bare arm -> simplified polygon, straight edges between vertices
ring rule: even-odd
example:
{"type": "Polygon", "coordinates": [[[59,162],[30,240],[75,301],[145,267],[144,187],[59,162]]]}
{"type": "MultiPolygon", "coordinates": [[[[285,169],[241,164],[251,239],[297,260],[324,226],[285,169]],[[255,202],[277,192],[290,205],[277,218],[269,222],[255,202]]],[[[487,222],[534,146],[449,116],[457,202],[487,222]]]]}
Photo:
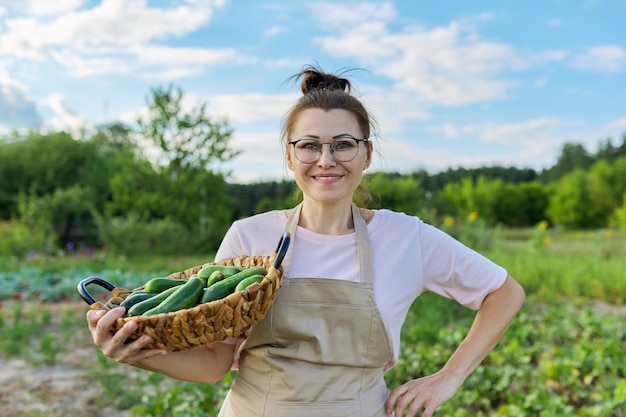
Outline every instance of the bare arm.
{"type": "Polygon", "coordinates": [[[87,318],[89,328],[95,345],[107,356],[118,362],[159,373],[178,379],[193,382],[214,383],[220,380],[230,369],[233,363],[234,355],[234,345],[216,343],[192,349],[176,352],[169,352],[159,349],[142,349],[153,340],[147,334],[130,343],[126,343],[128,337],[132,334],[136,327],[136,323],[131,320],[112,336],[110,330],[111,326],[116,319],[124,314],[123,308],[109,311],[88,311],[87,318]]]}
{"type": "Polygon", "coordinates": [[[435,409],[451,398],[469,375],[473,372],[500,340],[513,319],[523,304],[525,297],[523,289],[512,277],[508,276],[503,285],[497,290],[487,296],[477,314],[468,334],[449,359],[442,369],[433,375],[411,381],[393,390],[387,402],[387,408],[389,413],[395,408],[397,415],[403,415],[404,410],[408,411],[407,416],[414,416],[423,409],[422,417],[431,417],[435,409]]]}

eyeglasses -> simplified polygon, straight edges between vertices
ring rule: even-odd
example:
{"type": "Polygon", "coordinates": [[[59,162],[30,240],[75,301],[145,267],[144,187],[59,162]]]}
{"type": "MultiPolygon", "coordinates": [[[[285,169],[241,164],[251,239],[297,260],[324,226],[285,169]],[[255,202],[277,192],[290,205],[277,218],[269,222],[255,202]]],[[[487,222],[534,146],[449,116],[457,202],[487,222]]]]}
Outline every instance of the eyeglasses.
{"type": "Polygon", "coordinates": [[[328,145],[331,153],[334,157],[336,161],[343,162],[347,162],[351,161],[357,156],[360,142],[368,143],[368,138],[358,139],[348,135],[337,137],[331,142],[324,143],[311,139],[301,139],[287,143],[293,145],[296,158],[301,162],[307,164],[311,164],[317,161],[321,155],[323,150],[323,145],[328,145]]]}

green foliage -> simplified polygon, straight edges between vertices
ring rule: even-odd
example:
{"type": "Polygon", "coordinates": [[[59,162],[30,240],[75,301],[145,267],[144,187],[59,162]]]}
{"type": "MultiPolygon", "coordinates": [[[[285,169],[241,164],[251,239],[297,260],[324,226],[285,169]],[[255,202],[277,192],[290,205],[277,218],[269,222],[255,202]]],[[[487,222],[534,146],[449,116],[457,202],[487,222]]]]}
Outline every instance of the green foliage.
{"type": "Polygon", "coordinates": [[[611,197],[609,192],[592,176],[581,170],[575,170],[561,178],[558,183],[553,185],[553,190],[547,210],[547,214],[554,224],[560,224],[567,227],[588,229],[605,226],[611,213],[611,197]]]}
{"type": "Polygon", "coordinates": [[[146,220],[131,212],[127,217],[104,217],[96,216],[96,222],[100,236],[105,246],[112,253],[131,255],[151,254],[166,255],[172,255],[190,253],[207,252],[215,246],[210,229],[203,233],[192,230],[173,219],[167,218],[156,220],[146,220]]]}
{"type": "Polygon", "coordinates": [[[370,194],[372,201],[367,205],[372,208],[386,208],[393,207],[395,211],[403,212],[410,215],[417,215],[424,207],[424,190],[420,188],[419,180],[409,176],[395,176],[379,172],[365,178],[364,185],[365,190],[370,194]]]}
{"type": "Polygon", "coordinates": [[[623,196],[623,202],[621,206],[616,209],[611,220],[611,225],[612,225],[621,229],[626,229],[626,191],[623,196]]]}
{"type": "Polygon", "coordinates": [[[239,153],[229,148],[229,143],[232,132],[224,120],[214,120],[208,115],[206,102],[199,103],[187,112],[184,108],[184,94],[181,89],[171,85],[166,88],[153,88],[146,100],[148,108],[148,116],[138,120],[139,129],[145,138],[150,139],[156,147],[162,151],[162,162],[175,172],[189,168],[207,169],[213,161],[226,161],[234,157],[239,153]]]}
{"type": "Polygon", "coordinates": [[[626,234],[600,230],[583,232],[572,232],[549,229],[542,230],[538,226],[527,238],[517,241],[508,238],[506,231],[502,231],[500,237],[485,254],[489,258],[506,267],[510,274],[522,282],[529,299],[553,303],[561,303],[566,300],[571,302],[592,298],[622,305],[626,299],[626,281],[620,278],[624,276],[626,253],[626,234]],[[541,239],[541,243],[535,243],[536,238],[541,239]]]}
{"type": "MultiPolygon", "coordinates": [[[[455,397],[437,410],[437,415],[444,417],[468,416],[520,416],[539,415],[548,417],[575,416],[610,416],[619,409],[626,410],[626,399],[622,393],[626,376],[626,353],[623,348],[626,338],[626,333],[621,317],[600,316],[587,309],[578,309],[565,305],[543,308],[533,305],[522,310],[498,346],[466,381],[455,397]]],[[[391,389],[411,379],[438,371],[467,332],[468,314],[449,304],[448,314],[458,314],[459,321],[430,322],[437,329],[436,342],[422,337],[421,329],[412,326],[412,322],[419,322],[433,300],[429,299],[427,303],[414,305],[403,329],[401,359],[398,365],[385,375],[391,389]]]]}
{"type": "Polygon", "coordinates": [[[46,251],[53,247],[53,239],[49,232],[52,225],[48,225],[41,229],[34,227],[20,220],[13,220],[9,221],[0,221],[0,253],[22,258],[33,251],[46,251]]]}
{"type": "Polygon", "coordinates": [[[66,189],[79,184],[90,183],[94,176],[86,175],[98,161],[97,148],[87,141],[77,141],[66,133],[60,132],[47,135],[32,133],[26,139],[11,143],[1,144],[0,161],[0,218],[8,219],[15,214],[17,206],[17,196],[25,194],[33,194],[40,196],[51,193],[58,189],[66,189]]]}
{"type": "Polygon", "coordinates": [[[537,182],[529,182],[516,185],[497,179],[490,180],[480,175],[475,182],[468,177],[459,182],[449,183],[445,185],[438,198],[440,212],[455,216],[465,217],[474,212],[479,213],[481,218],[489,225],[503,225],[516,227],[529,225],[540,221],[544,215],[548,200],[548,196],[544,186],[537,182]]]}

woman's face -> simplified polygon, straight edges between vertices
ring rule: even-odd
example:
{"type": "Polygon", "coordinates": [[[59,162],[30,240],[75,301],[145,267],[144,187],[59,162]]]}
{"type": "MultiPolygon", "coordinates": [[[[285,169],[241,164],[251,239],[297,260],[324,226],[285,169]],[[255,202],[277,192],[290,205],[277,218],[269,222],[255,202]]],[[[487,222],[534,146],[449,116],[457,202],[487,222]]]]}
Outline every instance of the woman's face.
{"type": "MultiPolygon", "coordinates": [[[[319,202],[323,204],[333,204],[342,201],[352,201],[353,194],[361,182],[363,170],[370,166],[372,147],[371,142],[358,142],[358,152],[355,158],[347,162],[336,161],[328,145],[322,145],[322,152],[314,163],[305,164],[296,158],[294,145],[287,144],[287,165],[294,173],[295,180],[305,197],[319,202]]],[[[302,111],[298,116],[289,140],[291,142],[301,139],[313,139],[321,144],[333,142],[337,138],[348,135],[361,140],[363,136],[354,114],[346,110],[338,109],[327,110],[312,108],[302,111]]]]}

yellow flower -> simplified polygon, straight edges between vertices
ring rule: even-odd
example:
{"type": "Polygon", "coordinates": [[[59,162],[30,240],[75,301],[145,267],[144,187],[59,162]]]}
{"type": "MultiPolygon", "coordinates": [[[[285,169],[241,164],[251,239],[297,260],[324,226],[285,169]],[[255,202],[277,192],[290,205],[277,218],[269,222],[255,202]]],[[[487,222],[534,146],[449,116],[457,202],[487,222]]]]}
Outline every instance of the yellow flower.
{"type": "Polygon", "coordinates": [[[541,220],[543,221],[539,222],[538,227],[539,230],[543,230],[542,231],[547,229],[549,225],[548,221],[545,220],[541,220]]]}
{"type": "Polygon", "coordinates": [[[477,220],[478,220],[479,216],[477,212],[473,212],[469,214],[468,218],[469,222],[473,222],[477,220]]]}
{"type": "Polygon", "coordinates": [[[552,238],[550,236],[546,236],[542,238],[542,242],[544,245],[548,245],[552,243],[552,238]]]}
{"type": "Polygon", "coordinates": [[[455,221],[454,217],[448,216],[444,218],[444,224],[446,227],[450,227],[454,226],[455,222],[455,221]]]}

